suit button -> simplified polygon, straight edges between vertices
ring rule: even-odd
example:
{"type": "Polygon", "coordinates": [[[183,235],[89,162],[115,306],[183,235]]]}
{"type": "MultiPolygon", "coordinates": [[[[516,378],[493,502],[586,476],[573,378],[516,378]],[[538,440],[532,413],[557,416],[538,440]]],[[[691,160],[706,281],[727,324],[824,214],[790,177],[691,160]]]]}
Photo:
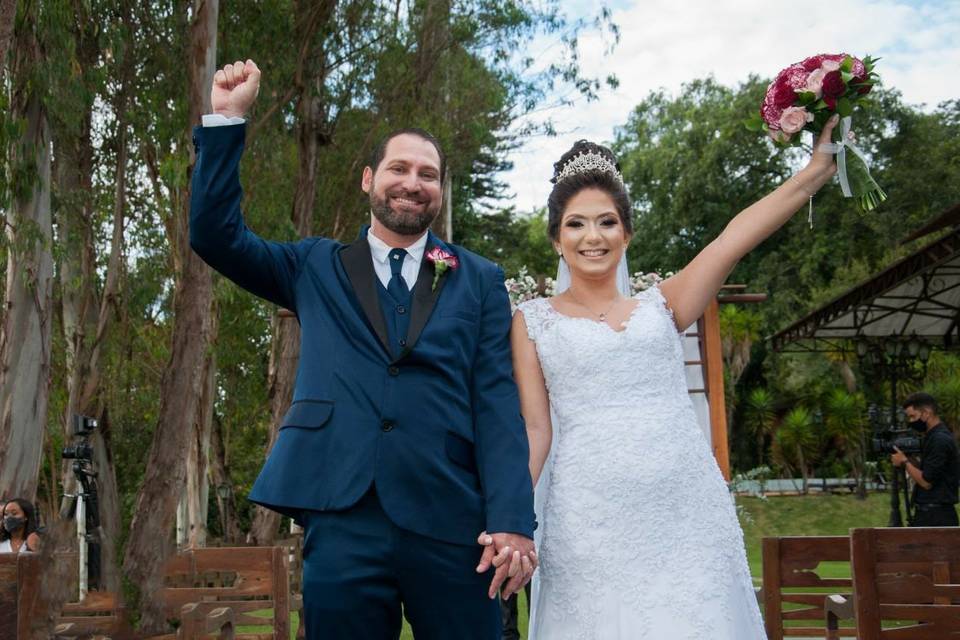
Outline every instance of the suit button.
{"type": "Polygon", "coordinates": [[[388,367],[388,374],[391,376],[398,376],[400,372],[400,368],[396,366],[392,366],[388,367]]]}
{"type": "Polygon", "coordinates": [[[394,422],[388,419],[383,419],[381,422],[381,428],[383,432],[388,432],[392,431],[395,425],[394,422]]]}
{"type": "Polygon", "coordinates": [[[402,315],[406,313],[406,307],[402,305],[398,305],[396,308],[397,313],[402,315]]]}
{"type": "Polygon", "coordinates": [[[407,341],[404,339],[400,339],[399,341],[399,345],[402,347],[404,347],[407,345],[407,341]]]}

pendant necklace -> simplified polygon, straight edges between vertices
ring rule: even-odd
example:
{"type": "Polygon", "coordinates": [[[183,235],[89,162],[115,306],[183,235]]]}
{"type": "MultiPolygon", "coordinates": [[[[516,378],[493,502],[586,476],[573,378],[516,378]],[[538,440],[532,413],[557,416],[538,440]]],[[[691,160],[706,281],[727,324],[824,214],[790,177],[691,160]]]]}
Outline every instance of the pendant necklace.
{"type": "Polygon", "coordinates": [[[604,312],[598,314],[591,309],[591,308],[584,304],[568,289],[567,292],[574,302],[585,309],[593,315],[597,316],[601,322],[606,322],[607,315],[621,299],[619,295],[604,312]]]}

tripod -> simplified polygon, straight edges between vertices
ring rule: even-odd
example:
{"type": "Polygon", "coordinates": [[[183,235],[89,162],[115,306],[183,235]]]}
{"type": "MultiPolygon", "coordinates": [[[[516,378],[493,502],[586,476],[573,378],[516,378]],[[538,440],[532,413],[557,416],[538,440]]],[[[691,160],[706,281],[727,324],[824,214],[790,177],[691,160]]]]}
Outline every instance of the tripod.
{"type": "Polygon", "coordinates": [[[888,524],[889,527],[904,527],[900,509],[900,499],[899,495],[901,486],[904,494],[904,504],[906,508],[908,526],[913,525],[913,517],[912,506],[904,466],[893,468],[890,491],[890,514],[888,524]]]}

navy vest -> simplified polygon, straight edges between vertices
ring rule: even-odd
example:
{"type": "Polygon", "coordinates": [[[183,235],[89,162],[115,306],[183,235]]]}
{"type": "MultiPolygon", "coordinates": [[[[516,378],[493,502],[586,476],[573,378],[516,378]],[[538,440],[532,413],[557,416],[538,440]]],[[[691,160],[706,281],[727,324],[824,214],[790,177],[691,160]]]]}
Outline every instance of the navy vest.
{"type": "Polygon", "coordinates": [[[391,351],[396,357],[405,346],[410,322],[410,314],[412,299],[412,292],[408,292],[405,300],[397,300],[382,284],[379,279],[375,277],[380,304],[380,307],[386,326],[391,351]]]}

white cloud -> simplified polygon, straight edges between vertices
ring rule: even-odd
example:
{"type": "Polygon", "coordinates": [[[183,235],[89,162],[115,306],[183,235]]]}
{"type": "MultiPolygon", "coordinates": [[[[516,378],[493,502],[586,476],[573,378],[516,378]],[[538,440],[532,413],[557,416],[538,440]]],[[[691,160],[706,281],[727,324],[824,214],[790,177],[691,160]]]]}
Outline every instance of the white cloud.
{"type": "Polygon", "coordinates": [[[632,108],[652,91],[662,88],[675,94],[683,83],[712,74],[718,81],[733,86],[745,80],[752,73],[770,77],[789,64],[814,53],[843,51],[884,58],[877,66],[885,85],[899,89],[907,103],[934,106],[941,101],[960,97],[953,83],[960,65],[960,2],[898,2],[894,0],[808,0],[802,3],[786,3],[761,0],[635,0],[614,11],[614,21],[621,29],[621,40],[612,56],[603,56],[604,41],[595,33],[581,37],[581,65],[585,74],[603,77],[612,72],[621,80],[618,90],[602,90],[599,101],[560,108],[550,113],[562,134],[555,138],[533,138],[511,156],[516,168],[503,176],[516,196],[514,203],[521,211],[545,205],[553,162],[578,138],[611,141],[615,127],[625,123],[632,108]]]}

